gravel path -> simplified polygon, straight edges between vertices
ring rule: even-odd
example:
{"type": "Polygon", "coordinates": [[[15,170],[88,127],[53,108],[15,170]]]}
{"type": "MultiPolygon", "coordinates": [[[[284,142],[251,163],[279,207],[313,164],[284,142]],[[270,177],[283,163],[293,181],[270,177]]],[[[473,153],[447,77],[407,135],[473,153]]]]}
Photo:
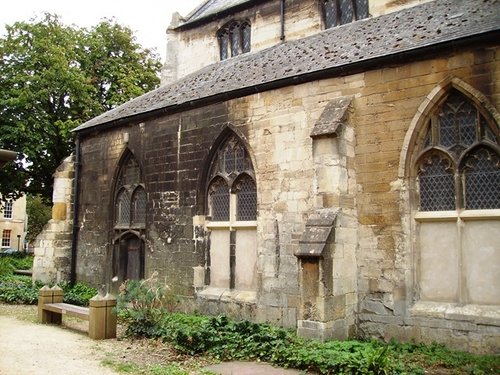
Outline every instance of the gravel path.
{"type": "Polygon", "coordinates": [[[97,342],[81,334],[58,327],[37,324],[19,320],[11,317],[0,315],[0,375],[7,375],[93,375],[107,375],[118,374],[99,364],[104,357],[107,343],[103,342],[97,342]]]}

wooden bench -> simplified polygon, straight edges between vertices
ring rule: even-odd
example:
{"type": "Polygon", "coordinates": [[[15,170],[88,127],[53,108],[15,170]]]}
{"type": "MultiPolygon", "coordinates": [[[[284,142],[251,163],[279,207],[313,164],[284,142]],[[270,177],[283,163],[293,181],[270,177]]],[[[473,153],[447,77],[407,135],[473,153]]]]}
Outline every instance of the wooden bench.
{"type": "Polygon", "coordinates": [[[110,295],[102,296],[99,294],[89,300],[89,308],[63,303],[63,290],[57,286],[50,288],[45,286],[39,290],[38,305],[38,321],[45,324],[62,324],[62,314],[75,317],[89,321],[89,337],[93,339],[103,339],[116,338],[116,315],[113,310],[116,305],[116,298],[110,295]]]}

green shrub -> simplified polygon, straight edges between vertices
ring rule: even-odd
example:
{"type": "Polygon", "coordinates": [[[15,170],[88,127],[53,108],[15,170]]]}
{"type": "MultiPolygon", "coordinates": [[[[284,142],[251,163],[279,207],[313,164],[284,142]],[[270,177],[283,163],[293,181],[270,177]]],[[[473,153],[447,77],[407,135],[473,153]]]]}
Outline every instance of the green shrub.
{"type": "Polygon", "coordinates": [[[150,278],[141,281],[135,280],[127,280],[121,285],[117,303],[117,309],[119,318],[126,322],[127,326],[126,334],[131,336],[146,337],[159,337],[161,329],[160,323],[168,311],[173,311],[179,302],[177,297],[171,291],[168,285],[159,282],[157,271],[150,278]]]}
{"type": "Polygon", "coordinates": [[[36,304],[38,297],[38,291],[43,285],[42,283],[38,282],[34,284],[29,276],[5,276],[0,279],[0,301],[11,304],[36,304]]]}
{"type": "Polygon", "coordinates": [[[266,324],[258,324],[247,321],[236,321],[224,316],[211,317],[178,313],[173,312],[178,302],[176,297],[166,286],[159,282],[155,273],[151,278],[143,281],[128,281],[121,286],[118,301],[118,314],[127,325],[126,333],[131,336],[158,338],[173,345],[179,352],[192,355],[203,354],[221,360],[251,360],[266,361],[282,366],[311,371],[321,374],[361,374],[365,375],[414,374],[424,374],[424,366],[437,364],[444,367],[466,369],[471,374],[500,373],[497,358],[488,355],[484,360],[478,357],[468,360],[464,360],[467,356],[454,355],[443,347],[396,343],[384,344],[377,341],[331,341],[323,343],[298,337],[294,332],[266,324]]]}
{"type": "MultiPolygon", "coordinates": [[[[17,254],[0,257],[0,301],[12,304],[37,304],[39,288],[43,287],[43,283],[39,282],[33,283],[30,276],[14,275],[14,270],[19,269],[32,269],[33,257],[28,255],[17,254]]],[[[84,283],[79,282],[72,286],[68,282],[64,282],[59,285],[64,290],[64,302],[82,306],[88,305],[88,300],[97,293],[96,289],[84,283]]]]}
{"type": "Polygon", "coordinates": [[[398,343],[394,341],[389,344],[396,355],[400,357],[408,369],[415,373],[424,373],[423,367],[429,366],[434,367],[441,367],[453,369],[461,369],[464,373],[477,375],[484,374],[500,374],[500,356],[488,355],[479,355],[471,353],[461,352],[448,349],[442,344],[434,343],[429,345],[412,343],[398,343]]]}
{"type": "Polygon", "coordinates": [[[97,289],[87,284],[82,282],[78,282],[71,286],[69,282],[63,282],[58,285],[63,289],[64,293],[64,302],[75,305],[82,306],[87,306],[89,302],[89,299],[93,297],[97,294],[97,289]]]}
{"type": "Polygon", "coordinates": [[[401,373],[400,361],[394,357],[390,347],[376,342],[342,341],[333,341],[324,343],[300,338],[293,332],[267,324],[258,324],[247,321],[236,321],[224,316],[211,317],[176,313],[167,313],[163,311],[163,317],[157,317],[155,324],[141,316],[128,327],[127,332],[132,335],[138,332],[140,336],[160,338],[164,341],[173,344],[178,351],[189,355],[206,354],[220,360],[255,360],[271,362],[282,366],[314,371],[323,374],[392,374],[401,373]]]}
{"type": "Polygon", "coordinates": [[[0,279],[10,276],[14,275],[14,270],[19,269],[26,270],[32,268],[33,261],[33,257],[29,255],[25,255],[21,253],[12,254],[7,256],[0,256],[0,279]]]}

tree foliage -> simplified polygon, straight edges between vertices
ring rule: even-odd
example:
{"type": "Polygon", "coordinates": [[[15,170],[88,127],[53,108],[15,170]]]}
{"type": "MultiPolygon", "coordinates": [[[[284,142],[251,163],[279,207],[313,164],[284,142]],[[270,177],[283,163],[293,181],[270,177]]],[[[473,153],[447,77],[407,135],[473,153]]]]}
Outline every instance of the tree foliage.
{"type": "Polygon", "coordinates": [[[44,201],[41,196],[37,196],[27,195],[27,201],[26,208],[28,219],[28,224],[26,240],[30,243],[36,239],[37,235],[41,232],[43,228],[51,218],[51,206],[44,201]]]}
{"type": "Polygon", "coordinates": [[[0,41],[0,147],[18,152],[18,159],[0,170],[0,192],[4,198],[14,198],[24,193],[40,194],[50,199],[52,186],[52,174],[56,168],[72,151],[71,130],[78,125],[118,105],[155,88],[159,83],[158,73],[161,65],[155,54],[137,44],[131,30],[111,20],[104,20],[94,27],[88,29],[64,25],[56,15],[45,14],[42,19],[15,23],[6,27],[7,33],[0,41]]]}

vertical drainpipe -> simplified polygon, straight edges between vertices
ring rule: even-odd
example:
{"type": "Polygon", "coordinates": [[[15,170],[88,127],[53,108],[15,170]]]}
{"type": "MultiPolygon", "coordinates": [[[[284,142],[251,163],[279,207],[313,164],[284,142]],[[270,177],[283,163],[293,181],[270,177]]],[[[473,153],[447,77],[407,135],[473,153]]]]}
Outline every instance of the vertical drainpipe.
{"type": "Polygon", "coordinates": [[[77,135],[75,141],[75,170],[73,192],[73,214],[72,237],[70,279],[70,284],[74,285],[76,281],[77,249],[79,229],[79,224],[78,220],[79,214],[79,205],[80,183],[80,139],[79,135],[77,135]]]}
{"type": "Polygon", "coordinates": [[[285,0],[281,0],[280,9],[280,13],[281,31],[280,40],[283,41],[285,40],[285,0]]]}

